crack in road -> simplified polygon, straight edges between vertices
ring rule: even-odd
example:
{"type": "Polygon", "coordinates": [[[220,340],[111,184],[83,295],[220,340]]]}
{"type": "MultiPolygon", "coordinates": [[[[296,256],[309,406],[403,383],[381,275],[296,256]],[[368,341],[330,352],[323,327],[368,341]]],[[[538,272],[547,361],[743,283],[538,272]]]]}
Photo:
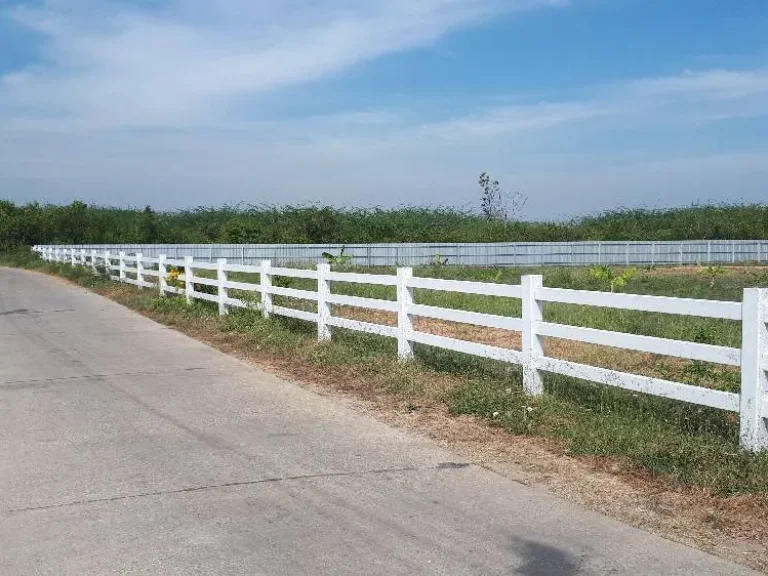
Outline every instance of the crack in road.
{"type": "Polygon", "coordinates": [[[71,312],[76,312],[76,309],[72,308],[67,308],[47,310],[32,310],[24,308],[5,311],[0,312],[0,316],[19,315],[28,315],[32,314],[39,315],[52,313],[71,312]]]}
{"type": "Polygon", "coordinates": [[[28,309],[24,308],[20,309],[5,311],[0,312],[0,316],[4,316],[16,314],[24,314],[29,313],[28,309]]]}
{"type": "Polygon", "coordinates": [[[460,470],[473,467],[470,463],[443,462],[435,466],[423,467],[400,467],[377,469],[359,472],[334,472],[265,478],[256,480],[194,486],[172,490],[145,492],[100,498],[76,500],[67,502],[19,508],[5,510],[3,513],[9,515],[71,507],[129,500],[151,497],[185,494],[212,490],[251,486],[265,484],[329,478],[358,477],[396,473],[431,471],[442,472],[460,470]]]}
{"type": "Polygon", "coordinates": [[[20,380],[15,380],[4,382],[0,382],[0,390],[7,390],[20,389],[44,385],[58,382],[84,380],[89,379],[98,379],[123,376],[140,376],[184,372],[208,370],[213,370],[216,368],[206,367],[187,367],[165,370],[139,371],[134,371],[100,374],[92,374],[64,377],[40,379],[20,380]]]}

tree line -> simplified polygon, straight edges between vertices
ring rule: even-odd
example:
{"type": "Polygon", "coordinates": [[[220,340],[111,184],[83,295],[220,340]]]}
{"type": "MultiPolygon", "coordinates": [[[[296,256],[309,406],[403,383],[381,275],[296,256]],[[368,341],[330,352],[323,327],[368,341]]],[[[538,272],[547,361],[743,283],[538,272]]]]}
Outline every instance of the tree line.
{"type": "Polygon", "coordinates": [[[138,209],[90,206],[78,201],[68,205],[20,204],[0,199],[0,248],[22,245],[47,244],[158,243],[302,243],[467,242],[625,240],[768,239],[768,207],[761,205],[709,205],[672,209],[635,209],[615,210],[565,221],[540,222],[490,218],[483,214],[447,207],[417,207],[349,209],[326,206],[270,206],[204,207],[179,211],[157,211],[149,207],[138,209]]]}

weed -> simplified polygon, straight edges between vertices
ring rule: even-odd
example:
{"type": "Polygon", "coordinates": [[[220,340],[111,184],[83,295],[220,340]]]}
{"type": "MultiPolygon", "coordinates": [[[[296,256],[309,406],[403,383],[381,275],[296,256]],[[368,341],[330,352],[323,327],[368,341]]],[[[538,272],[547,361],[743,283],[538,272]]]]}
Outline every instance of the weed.
{"type": "Polygon", "coordinates": [[[626,286],[629,282],[637,273],[637,268],[629,268],[620,273],[614,271],[607,265],[596,267],[590,269],[590,273],[594,279],[607,283],[611,293],[626,286]]]}
{"type": "Polygon", "coordinates": [[[726,275],[728,273],[726,269],[722,266],[708,265],[708,266],[699,268],[699,274],[708,278],[710,290],[714,290],[716,283],[718,277],[726,275]]]}
{"type": "Polygon", "coordinates": [[[442,255],[438,253],[433,258],[431,262],[432,266],[440,267],[441,266],[447,266],[449,261],[448,257],[443,257],[442,255]]]}
{"type": "Polygon", "coordinates": [[[343,268],[348,266],[352,263],[353,256],[346,253],[346,247],[343,245],[338,256],[328,252],[323,252],[322,255],[326,262],[331,265],[343,268]]]}
{"type": "Polygon", "coordinates": [[[183,270],[176,267],[171,266],[167,268],[166,284],[172,287],[180,288],[184,288],[184,283],[179,280],[179,276],[183,274],[183,270]]]}

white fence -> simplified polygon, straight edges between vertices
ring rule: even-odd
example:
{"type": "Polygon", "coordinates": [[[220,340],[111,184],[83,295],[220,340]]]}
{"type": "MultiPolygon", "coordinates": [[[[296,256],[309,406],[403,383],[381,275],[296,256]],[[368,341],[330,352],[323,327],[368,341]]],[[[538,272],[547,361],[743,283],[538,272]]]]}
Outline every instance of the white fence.
{"type": "Polygon", "coordinates": [[[344,328],[397,339],[399,359],[406,361],[413,357],[413,344],[417,343],[522,365],[524,390],[531,395],[543,394],[542,372],[549,372],[667,398],[739,413],[741,446],[750,451],[768,450],[768,289],[745,288],[743,302],[731,302],[595,292],[543,287],[541,276],[523,276],[521,285],[511,285],[413,277],[412,268],[398,268],[396,276],[333,272],[328,264],[319,264],[316,270],[273,267],[269,260],[256,265],[234,264],[223,258],[214,263],[197,261],[191,256],[173,260],[162,254],[155,258],[105,251],[43,248],[38,250],[45,260],[106,269],[114,280],[185,296],[188,302],[198,298],[216,303],[222,316],[232,307],[256,307],[266,316],[274,314],[316,323],[319,341],[331,340],[333,328],[344,328]],[[730,320],[742,323],[742,347],[735,348],[551,323],[543,320],[543,306],[550,302],[730,320]],[[741,393],[728,392],[581,364],[545,356],[543,342],[545,336],[739,367],[741,371],[741,393]],[[522,318],[421,305],[414,301],[414,289],[454,292],[522,299],[522,318]],[[522,336],[522,350],[504,348],[417,331],[412,322],[417,316],[520,332],[522,336]],[[396,301],[334,294],[332,282],[371,284],[396,287],[396,301]],[[397,326],[387,326],[332,315],[336,304],[397,313],[397,326]],[[316,280],[316,291],[273,286],[274,276],[316,280]],[[316,312],[273,305],[273,296],[282,296],[318,303],[316,312]],[[259,284],[238,282],[227,279],[230,272],[259,274],[259,284]],[[229,296],[230,289],[260,294],[259,302],[246,302],[229,296]],[[184,288],[168,285],[168,266],[184,269],[177,279],[184,288]],[[216,287],[216,295],[195,291],[195,284],[216,287]],[[216,272],[215,279],[196,276],[197,269],[216,272]]]}
{"type": "Polygon", "coordinates": [[[698,240],[676,242],[629,241],[464,243],[354,244],[336,244],[314,245],[290,244],[264,245],[248,244],[166,244],[71,245],[39,246],[46,249],[107,250],[113,252],[140,253],[148,257],[156,257],[162,254],[178,259],[189,255],[198,260],[216,261],[219,257],[243,264],[257,264],[267,258],[277,265],[324,263],[323,252],[338,255],[343,251],[354,266],[419,266],[438,261],[454,265],[479,266],[516,266],[520,267],[610,265],[680,265],[722,263],[764,263],[768,258],[768,240],[698,240]]]}

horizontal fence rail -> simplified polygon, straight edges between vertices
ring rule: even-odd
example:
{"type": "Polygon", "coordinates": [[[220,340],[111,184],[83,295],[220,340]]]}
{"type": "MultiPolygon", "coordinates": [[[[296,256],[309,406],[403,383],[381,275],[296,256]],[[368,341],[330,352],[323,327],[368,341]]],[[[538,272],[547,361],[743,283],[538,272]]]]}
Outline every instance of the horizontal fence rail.
{"type": "Polygon", "coordinates": [[[524,391],[533,396],[543,394],[542,373],[553,373],[642,393],[738,413],[740,418],[740,443],[744,449],[756,452],[768,449],[768,289],[745,288],[742,303],[561,289],[543,287],[542,276],[523,276],[520,286],[414,277],[412,268],[399,267],[396,275],[361,274],[332,271],[330,265],[322,262],[313,270],[273,266],[269,259],[250,264],[219,258],[215,261],[202,261],[189,254],[175,253],[172,258],[165,254],[149,256],[137,251],[131,254],[98,248],[45,247],[34,247],[44,260],[88,267],[96,274],[104,273],[114,280],[183,297],[190,303],[197,298],[217,304],[220,315],[228,314],[231,307],[258,309],[264,316],[279,315],[315,323],[319,341],[329,341],[335,328],[347,329],[396,339],[399,360],[412,360],[414,343],[522,365],[524,391]],[[742,343],[740,348],[721,346],[545,322],[542,315],[547,302],[729,320],[741,323],[742,343]],[[739,367],[741,376],[740,392],[735,393],[603,368],[545,356],[543,338],[553,338],[739,367]],[[417,304],[414,290],[439,291],[518,299],[523,304],[520,318],[417,304]],[[419,331],[414,328],[414,318],[422,317],[521,333],[521,351],[419,331]],[[395,287],[395,300],[345,295],[333,292],[334,282],[395,287]],[[385,325],[334,315],[334,304],[390,313],[397,325],[385,325]],[[315,289],[287,288],[274,284],[281,277],[308,279],[315,289]],[[315,311],[273,304],[273,295],[305,303],[315,311]],[[231,280],[229,273],[250,275],[253,281],[231,280]]]}
{"type": "Polygon", "coordinates": [[[213,262],[219,258],[225,258],[231,263],[254,264],[269,259],[274,265],[315,264],[324,262],[324,253],[330,254],[350,264],[358,266],[418,266],[439,262],[451,265],[520,267],[610,265],[616,266],[762,263],[768,260],[768,240],[697,240],[670,242],[631,241],[468,243],[358,244],[325,244],[321,245],[289,244],[265,245],[251,244],[148,244],[80,245],[61,245],[39,246],[35,248],[109,251],[113,253],[140,253],[147,257],[156,257],[162,254],[175,259],[192,256],[197,260],[213,262]]]}

